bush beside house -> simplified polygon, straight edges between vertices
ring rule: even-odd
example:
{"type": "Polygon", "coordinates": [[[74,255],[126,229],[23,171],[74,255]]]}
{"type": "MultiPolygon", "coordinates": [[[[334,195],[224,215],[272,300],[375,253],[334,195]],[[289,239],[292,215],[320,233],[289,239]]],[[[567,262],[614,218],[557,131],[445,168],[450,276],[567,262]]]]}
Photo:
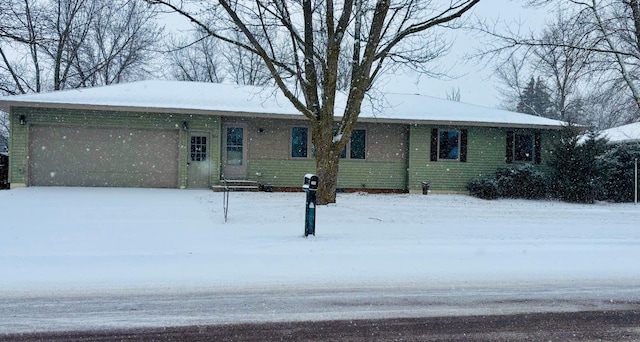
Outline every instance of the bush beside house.
{"type": "Polygon", "coordinates": [[[635,200],[634,191],[634,179],[635,175],[634,168],[635,160],[640,158],[640,146],[637,144],[617,144],[608,149],[603,155],[602,164],[603,171],[606,176],[603,182],[603,190],[600,198],[615,202],[631,202],[635,200]]]}
{"type": "Polygon", "coordinates": [[[545,198],[548,192],[548,176],[543,172],[535,169],[534,165],[528,164],[523,164],[518,166],[506,168],[501,168],[497,169],[495,175],[490,177],[473,180],[467,184],[467,189],[471,195],[485,199],[510,198],[538,199],[545,198]]]}
{"type": "Polygon", "coordinates": [[[552,197],[568,202],[583,203],[592,203],[597,199],[602,199],[602,191],[606,174],[604,173],[602,156],[608,148],[606,139],[599,138],[594,134],[589,134],[584,142],[579,141],[579,131],[571,126],[562,131],[563,135],[554,149],[549,165],[551,170],[550,175],[552,197]]]}
{"type": "Polygon", "coordinates": [[[525,164],[510,168],[501,168],[497,170],[495,176],[473,180],[468,183],[467,188],[471,195],[484,199],[511,198],[537,199],[548,197],[570,202],[583,203],[592,203],[598,200],[618,202],[630,202],[634,200],[634,164],[636,159],[640,157],[640,143],[609,144],[607,140],[595,134],[590,134],[580,141],[578,134],[578,130],[570,126],[563,131],[561,139],[554,148],[547,172],[535,169],[533,165],[525,164]]]}

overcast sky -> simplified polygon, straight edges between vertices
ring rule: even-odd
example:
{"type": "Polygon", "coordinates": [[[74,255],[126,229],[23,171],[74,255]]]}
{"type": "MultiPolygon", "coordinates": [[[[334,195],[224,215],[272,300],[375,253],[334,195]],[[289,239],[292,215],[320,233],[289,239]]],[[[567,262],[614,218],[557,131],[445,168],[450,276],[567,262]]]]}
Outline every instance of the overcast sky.
{"type": "MultiPolygon", "coordinates": [[[[452,32],[455,38],[451,52],[436,62],[443,70],[450,69],[454,72],[449,76],[457,76],[452,79],[444,79],[440,80],[413,74],[398,74],[387,78],[377,85],[386,90],[407,93],[416,93],[443,98],[453,89],[459,88],[462,102],[492,107],[500,107],[501,103],[497,89],[498,83],[496,79],[492,77],[493,67],[469,61],[466,55],[473,53],[481,42],[477,38],[458,29],[452,32]]],[[[526,31],[540,27],[545,22],[545,11],[538,9],[525,8],[521,5],[525,0],[483,0],[474,7],[472,15],[481,18],[485,18],[492,22],[497,20],[503,24],[518,27],[522,30],[526,31]]],[[[168,28],[179,28],[184,29],[190,26],[188,21],[175,14],[167,14],[164,20],[168,28]]]]}
{"type": "MultiPolygon", "coordinates": [[[[388,81],[387,88],[405,92],[417,93],[444,98],[451,89],[459,88],[462,102],[492,107],[497,107],[502,103],[496,88],[500,83],[492,76],[493,71],[492,67],[470,61],[465,63],[465,55],[473,52],[481,42],[475,37],[458,30],[455,34],[455,39],[451,52],[439,61],[445,68],[449,67],[460,76],[454,79],[440,80],[422,77],[418,81],[418,77],[414,75],[402,75],[388,81]]],[[[475,16],[493,21],[498,20],[515,28],[520,26],[521,30],[528,31],[541,27],[545,20],[545,12],[541,9],[523,8],[522,4],[525,0],[482,0],[474,9],[475,16]]]]}

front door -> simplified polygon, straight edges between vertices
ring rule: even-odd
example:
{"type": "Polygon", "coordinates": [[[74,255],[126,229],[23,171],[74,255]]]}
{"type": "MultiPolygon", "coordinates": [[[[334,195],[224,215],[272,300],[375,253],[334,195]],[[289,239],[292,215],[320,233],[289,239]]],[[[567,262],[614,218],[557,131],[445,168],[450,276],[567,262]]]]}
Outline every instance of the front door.
{"type": "Polygon", "coordinates": [[[223,165],[222,176],[227,179],[246,179],[246,141],[245,137],[246,131],[246,125],[229,123],[223,127],[223,165]]]}
{"type": "Polygon", "coordinates": [[[188,161],[188,167],[187,184],[188,188],[209,188],[210,184],[211,164],[209,154],[209,143],[210,143],[208,134],[204,133],[190,133],[190,153],[188,161]]]}

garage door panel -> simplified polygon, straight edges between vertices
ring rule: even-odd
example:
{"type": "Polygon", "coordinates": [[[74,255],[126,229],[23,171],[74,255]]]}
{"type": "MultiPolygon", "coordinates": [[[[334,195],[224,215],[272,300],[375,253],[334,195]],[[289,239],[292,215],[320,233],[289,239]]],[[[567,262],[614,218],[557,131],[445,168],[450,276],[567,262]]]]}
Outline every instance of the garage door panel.
{"type": "Polygon", "coordinates": [[[85,186],[152,187],[177,187],[178,171],[178,130],[139,130],[129,129],[41,126],[32,126],[30,138],[30,185],[85,186]]]}

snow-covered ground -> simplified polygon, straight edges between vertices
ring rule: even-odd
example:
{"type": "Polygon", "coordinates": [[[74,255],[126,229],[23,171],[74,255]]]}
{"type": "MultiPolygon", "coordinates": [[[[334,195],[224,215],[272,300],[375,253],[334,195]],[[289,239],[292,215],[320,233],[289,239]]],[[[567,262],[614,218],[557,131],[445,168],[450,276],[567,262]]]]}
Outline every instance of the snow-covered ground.
{"type": "Polygon", "coordinates": [[[578,205],[547,201],[500,200],[486,201],[459,195],[384,195],[340,194],[336,205],[318,207],[316,235],[304,238],[304,193],[231,193],[228,223],[224,221],[221,192],[182,190],[93,188],[26,188],[0,192],[0,334],[9,333],[275,321],[508,314],[518,312],[635,309],[640,301],[640,207],[632,204],[612,204],[578,205]]]}
{"type": "Polygon", "coordinates": [[[632,204],[610,204],[580,205],[549,201],[504,200],[486,201],[460,195],[385,195],[339,194],[337,205],[318,207],[316,235],[304,239],[304,193],[231,193],[228,223],[223,220],[222,193],[196,190],[93,188],[25,188],[0,192],[0,297],[42,293],[87,293],[142,289],[262,288],[295,287],[323,284],[333,287],[362,286],[381,284],[427,284],[431,285],[480,284],[620,283],[640,285],[640,207],[632,204]]]}

